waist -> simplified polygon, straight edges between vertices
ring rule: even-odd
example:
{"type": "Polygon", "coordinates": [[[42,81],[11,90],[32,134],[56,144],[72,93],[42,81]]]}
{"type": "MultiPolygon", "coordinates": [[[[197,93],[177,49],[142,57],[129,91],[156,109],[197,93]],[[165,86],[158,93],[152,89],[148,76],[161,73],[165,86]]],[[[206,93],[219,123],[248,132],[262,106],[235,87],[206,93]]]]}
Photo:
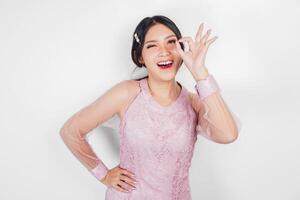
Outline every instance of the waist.
{"type": "MultiPolygon", "coordinates": [[[[136,185],[136,189],[131,191],[127,192],[118,191],[116,188],[110,187],[107,188],[106,193],[105,200],[154,200],[152,199],[159,200],[191,200],[191,196],[189,184],[179,184],[174,188],[170,190],[171,187],[167,185],[166,186],[162,188],[158,188],[150,186],[144,182],[140,182],[140,183],[136,185]]],[[[175,184],[170,184],[173,185],[175,184]]]]}

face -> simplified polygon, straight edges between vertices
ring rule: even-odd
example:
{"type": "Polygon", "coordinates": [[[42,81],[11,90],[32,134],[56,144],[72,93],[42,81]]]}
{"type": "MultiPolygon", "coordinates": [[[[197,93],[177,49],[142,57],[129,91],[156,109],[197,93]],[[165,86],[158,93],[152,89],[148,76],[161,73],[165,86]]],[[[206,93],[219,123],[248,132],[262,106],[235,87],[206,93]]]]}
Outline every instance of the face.
{"type": "Polygon", "coordinates": [[[147,67],[148,74],[158,79],[165,80],[169,80],[174,79],[177,72],[180,66],[181,60],[180,56],[176,50],[176,44],[177,38],[174,32],[170,29],[164,25],[159,23],[152,26],[148,31],[145,37],[141,58],[138,60],[147,67]]]}

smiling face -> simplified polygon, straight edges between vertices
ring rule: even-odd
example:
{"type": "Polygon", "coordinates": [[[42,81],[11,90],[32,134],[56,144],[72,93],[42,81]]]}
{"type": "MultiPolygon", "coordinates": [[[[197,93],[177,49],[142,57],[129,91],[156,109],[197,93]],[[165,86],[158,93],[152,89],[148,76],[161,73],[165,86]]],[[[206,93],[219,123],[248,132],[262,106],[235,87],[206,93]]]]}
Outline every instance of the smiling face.
{"type": "Polygon", "coordinates": [[[165,80],[169,80],[174,79],[182,61],[180,56],[176,50],[176,44],[177,38],[173,31],[166,26],[159,23],[152,26],[148,31],[145,37],[141,58],[138,60],[147,67],[148,74],[158,79],[165,80]]]}

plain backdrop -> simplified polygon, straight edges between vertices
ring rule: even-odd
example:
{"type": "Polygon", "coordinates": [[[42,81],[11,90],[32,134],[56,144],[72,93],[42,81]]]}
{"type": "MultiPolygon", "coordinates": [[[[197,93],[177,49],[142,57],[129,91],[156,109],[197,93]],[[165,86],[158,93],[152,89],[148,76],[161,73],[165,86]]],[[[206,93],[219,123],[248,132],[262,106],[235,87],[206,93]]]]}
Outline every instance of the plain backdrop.
{"type": "MultiPolygon", "coordinates": [[[[300,2],[295,0],[240,1],[236,0],[220,1],[215,0],[191,1],[160,1],[156,0],[146,1],[137,0],[127,1],[78,1],[72,0],[32,1],[8,1],[0,0],[0,125],[1,130],[0,151],[0,200],[34,199],[53,200],[74,200],[79,199],[97,200],[104,199],[105,186],[91,175],[66,147],[59,134],[59,130],[63,124],[71,115],[90,103],[119,81],[142,75],[143,71],[133,71],[135,67],[130,57],[132,34],[137,24],[142,18],[159,14],[166,15],[176,23],[184,36],[194,36],[200,23],[204,22],[205,30],[212,28],[212,34],[220,37],[210,46],[206,60],[206,64],[210,73],[214,75],[222,90],[222,95],[232,111],[238,116],[242,124],[239,138],[233,143],[225,145],[212,142],[202,137],[198,137],[190,170],[190,183],[193,200],[300,200],[300,138],[299,134],[300,88],[299,63],[300,49],[300,2]]],[[[89,140],[95,151],[110,169],[119,163],[119,143],[118,130],[103,125],[93,130],[89,136],[89,140]]],[[[187,68],[183,65],[176,77],[189,91],[193,91],[195,82],[187,68]]],[[[117,126],[118,121],[113,121],[113,127],[117,126]]]]}

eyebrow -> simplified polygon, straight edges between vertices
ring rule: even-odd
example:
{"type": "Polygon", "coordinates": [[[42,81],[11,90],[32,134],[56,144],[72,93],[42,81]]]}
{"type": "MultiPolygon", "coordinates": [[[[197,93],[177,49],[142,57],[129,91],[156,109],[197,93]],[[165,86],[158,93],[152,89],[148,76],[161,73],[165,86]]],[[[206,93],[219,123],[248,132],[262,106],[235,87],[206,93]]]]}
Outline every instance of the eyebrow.
{"type": "MultiPolygon", "coordinates": [[[[151,42],[156,42],[158,40],[150,40],[146,42],[145,43],[145,44],[151,42]]],[[[176,35],[172,34],[174,35],[170,35],[165,38],[166,39],[167,39],[174,36],[176,37],[176,35]]]]}

